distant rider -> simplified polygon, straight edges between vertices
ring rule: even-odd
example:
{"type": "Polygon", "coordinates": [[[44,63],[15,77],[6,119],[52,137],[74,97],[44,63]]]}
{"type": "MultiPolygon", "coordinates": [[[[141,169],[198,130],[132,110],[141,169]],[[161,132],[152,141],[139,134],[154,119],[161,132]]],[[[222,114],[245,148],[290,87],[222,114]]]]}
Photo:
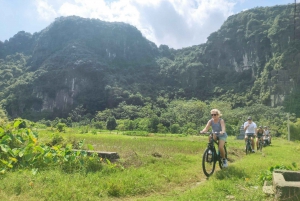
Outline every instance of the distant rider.
{"type": "Polygon", "coordinates": [[[259,146],[259,141],[263,141],[263,136],[265,136],[265,132],[263,128],[261,127],[263,126],[259,126],[259,128],[257,130],[256,134],[257,140],[256,141],[257,151],[259,147],[258,144],[259,146]]]}
{"type": "Polygon", "coordinates": [[[254,134],[256,133],[257,129],[257,125],[252,121],[252,117],[250,116],[246,119],[248,120],[244,123],[245,137],[245,141],[246,143],[249,136],[251,138],[252,152],[255,152],[254,145],[254,134]]]}
{"type": "Polygon", "coordinates": [[[267,140],[268,138],[268,143],[271,144],[271,133],[267,126],[264,126],[265,136],[267,140]]]}

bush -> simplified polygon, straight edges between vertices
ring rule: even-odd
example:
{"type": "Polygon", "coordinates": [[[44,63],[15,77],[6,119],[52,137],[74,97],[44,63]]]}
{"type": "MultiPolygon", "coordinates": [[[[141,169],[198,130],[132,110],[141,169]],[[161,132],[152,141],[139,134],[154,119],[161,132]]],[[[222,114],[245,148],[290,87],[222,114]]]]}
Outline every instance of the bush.
{"type": "Polygon", "coordinates": [[[67,127],[65,123],[58,123],[56,126],[58,131],[61,132],[65,132],[65,128],[67,127]]]}
{"type": "Polygon", "coordinates": [[[47,144],[47,145],[52,147],[53,146],[59,144],[63,144],[64,139],[61,135],[57,134],[53,136],[52,140],[48,143],[47,144]]]}
{"type": "Polygon", "coordinates": [[[179,134],[180,132],[180,128],[179,124],[172,124],[170,127],[170,132],[173,134],[179,134]]]}
{"type": "Polygon", "coordinates": [[[104,129],[105,127],[105,122],[99,121],[97,121],[93,123],[93,126],[97,129],[104,129]]]}

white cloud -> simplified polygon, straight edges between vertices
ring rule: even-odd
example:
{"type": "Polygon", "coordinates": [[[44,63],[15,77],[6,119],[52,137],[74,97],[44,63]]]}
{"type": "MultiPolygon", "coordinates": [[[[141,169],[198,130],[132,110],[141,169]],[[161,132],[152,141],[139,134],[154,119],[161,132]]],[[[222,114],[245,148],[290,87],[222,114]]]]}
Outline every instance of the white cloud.
{"type": "Polygon", "coordinates": [[[233,0],[105,0],[73,0],[63,1],[59,0],[53,1],[52,6],[48,0],[35,0],[38,2],[37,7],[40,17],[46,20],[53,19],[58,16],[64,16],[75,15],[88,18],[97,18],[104,21],[120,21],[131,24],[139,29],[145,37],[154,42],[158,45],[165,44],[173,48],[180,48],[203,43],[206,41],[207,36],[219,28],[229,15],[231,15],[234,4],[233,0]]]}
{"type": "Polygon", "coordinates": [[[43,20],[47,21],[52,20],[57,16],[57,14],[54,8],[50,5],[49,5],[47,0],[36,0],[36,3],[37,11],[39,15],[39,17],[43,20]]]}

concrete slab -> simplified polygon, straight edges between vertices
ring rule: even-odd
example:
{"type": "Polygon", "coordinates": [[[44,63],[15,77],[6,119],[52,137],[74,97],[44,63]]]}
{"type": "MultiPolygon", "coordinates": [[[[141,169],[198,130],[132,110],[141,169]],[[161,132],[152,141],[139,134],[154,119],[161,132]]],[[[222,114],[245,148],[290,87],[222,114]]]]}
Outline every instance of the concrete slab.
{"type": "Polygon", "coordinates": [[[300,200],[300,171],[279,170],[278,170],[274,170],[273,175],[273,189],[275,194],[275,198],[278,200],[283,200],[296,201],[300,200]]]}
{"type": "MultiPolygon", "coordinates": [[[[100,151],[84,150],[85,151],[86,151],[88,155],[97,154],[99,158],[100,157],[106,159],[108,159],[112,161],[120,158],[121,157],[117,154],[119,153],[113,152],[108,152],[100,151]]],[[[79,150],[73,149],[73,151],[81,151],[83,150],[79,150]]]]}

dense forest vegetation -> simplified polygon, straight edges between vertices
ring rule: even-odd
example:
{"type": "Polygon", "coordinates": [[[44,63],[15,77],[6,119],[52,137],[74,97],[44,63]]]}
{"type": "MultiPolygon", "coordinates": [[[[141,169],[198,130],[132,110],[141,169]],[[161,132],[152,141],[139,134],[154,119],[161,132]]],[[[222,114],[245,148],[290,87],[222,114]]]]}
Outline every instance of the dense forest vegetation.
{"type": "Polygon", "coordinates": [[[251,9],[229,17],[220,28],[209,36],[206,43],[176,50],[164,45],[157,46],[152,42],[143,37],[140,31],[128,24],[106,22],[94,19],[87,19],[74,16],[57,18],[52,24],[40,32],[32,34],[21,31],[8,40],[0,43],[0,90],[1,118],[7,117],[13,119],[18,117],[54,126],[61,125],[72,126],[73,124],[90,125],[101,128],[106,127],[125,131],[142,130],[153,132],[194,133],[208,121],[210,108],[218,107],[222,112],[226,120],[228,133],[232,135],[238,134],[240,125],[244,122],[247,116],[252,115],[257,124],[270,126],[277,135],[286,135],[287,114],[290,113],[290,120],[296,130],[300,124],[300,101],[299,59],[300,41],[296,33],[300,33],[300,28],[293,20],[294,5],[279,6],[251,9]]]}

